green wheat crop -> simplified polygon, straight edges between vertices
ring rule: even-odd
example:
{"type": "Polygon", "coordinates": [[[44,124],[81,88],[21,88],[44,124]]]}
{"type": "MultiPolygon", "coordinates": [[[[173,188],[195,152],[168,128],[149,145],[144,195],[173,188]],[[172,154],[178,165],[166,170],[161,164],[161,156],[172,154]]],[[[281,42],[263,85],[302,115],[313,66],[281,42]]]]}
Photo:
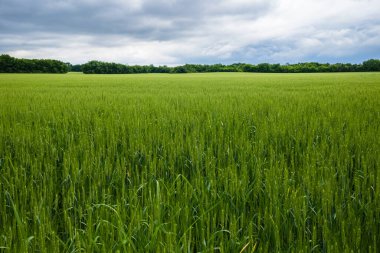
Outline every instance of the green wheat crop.
{"type": "Polygon", "coordinates": [[[314,74],[275,74],[221,73],[219,74],[151,75],[96,75],[0,74],[0,252],[375,252],[380,252],[380,73],[314,74]]]}

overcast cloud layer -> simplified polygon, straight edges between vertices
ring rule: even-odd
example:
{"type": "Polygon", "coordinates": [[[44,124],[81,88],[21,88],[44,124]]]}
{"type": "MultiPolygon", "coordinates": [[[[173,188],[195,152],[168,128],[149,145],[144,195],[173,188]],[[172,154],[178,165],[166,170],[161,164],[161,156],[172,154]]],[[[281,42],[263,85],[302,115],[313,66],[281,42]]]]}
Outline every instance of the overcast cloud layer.
{"type": "Polygon", "coordinates": [[[108,0],[0,0],[0,53],[7,53],[13,56],[27,58],[53,58],[74,63],[83,63],[93,59],[131,64],[161,64],[174,65],[186,63],[228,63],[239,62],[258,63],[263,62],[278,63],[310,61],[329,62],[359,62],[371,58],[380,58],[380,0],[216,0],[108,0]]]}

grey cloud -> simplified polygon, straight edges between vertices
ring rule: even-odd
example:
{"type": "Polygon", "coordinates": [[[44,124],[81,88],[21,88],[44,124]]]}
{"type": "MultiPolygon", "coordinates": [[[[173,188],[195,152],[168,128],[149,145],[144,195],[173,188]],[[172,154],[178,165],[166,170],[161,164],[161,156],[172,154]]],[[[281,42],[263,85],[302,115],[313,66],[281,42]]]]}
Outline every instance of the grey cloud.
{"type": "Polygon", "coordinates": [[[258,0],[195,0],[191,1],[179,0],[110,0],[106,2],[98,0],[33,0],[0,0],[0,53],[9,53],[19,57],[32,57],[54,58],[79,63],[92,59],[144,64],[216,63],[249,62],[293,62],[309,60],[328,61],[359,61],[369,57],[373,58],[380,57],[380,18],[378,14],[380,2],[373,0],[337,0],[333,2],[326,0],[274,0],[270,1],[258,0]]]}
{"type": "Polygon", "coordinates": [[[2,0],[0,7],[0,27],[3,32],[12,33],[31,32],[29,31],[76,34],[123,34],[131,37],[163,40],[186,35],[187,32],[198,29],[213,15],[249,15],[251,19],[264,13],[272,4],[261,1],[252,1],[252,3],[236,7],[223,6],[217,0],[207,1],[196,0],[192,1],[155,1],[151,0],[139,1],[134,5],[132,1],[109,1],[105,4],[101,1],[56,1],[38,0],[32,1],[12,0],[2,0]]]}

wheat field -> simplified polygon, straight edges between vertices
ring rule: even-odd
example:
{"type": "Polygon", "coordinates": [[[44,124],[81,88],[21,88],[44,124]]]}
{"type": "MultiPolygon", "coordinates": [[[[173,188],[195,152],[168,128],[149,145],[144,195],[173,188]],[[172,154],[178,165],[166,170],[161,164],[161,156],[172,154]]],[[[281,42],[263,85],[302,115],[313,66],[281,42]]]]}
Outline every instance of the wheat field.
{"type": "Polygon", "coordinates": [[[380,252],[380,73],[280,74],[224,73],[212,74],[193,74],[89,75],[69,73],[65,74],[0,74],[0,252],[380,252]]]}

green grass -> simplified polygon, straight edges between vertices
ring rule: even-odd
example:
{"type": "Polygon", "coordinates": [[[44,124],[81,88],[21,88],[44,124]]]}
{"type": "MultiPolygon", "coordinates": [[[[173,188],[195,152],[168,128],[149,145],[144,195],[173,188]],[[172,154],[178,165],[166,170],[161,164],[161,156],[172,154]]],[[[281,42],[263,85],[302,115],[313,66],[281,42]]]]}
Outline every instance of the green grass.
{"type": "Polygon", "coordinates": [[[6,74],[0,76],[0,252],[272,252],[380,252],[380,73],[314,74],[270,74],[222,73],[213,74],[158,75],[6,74]]]}

